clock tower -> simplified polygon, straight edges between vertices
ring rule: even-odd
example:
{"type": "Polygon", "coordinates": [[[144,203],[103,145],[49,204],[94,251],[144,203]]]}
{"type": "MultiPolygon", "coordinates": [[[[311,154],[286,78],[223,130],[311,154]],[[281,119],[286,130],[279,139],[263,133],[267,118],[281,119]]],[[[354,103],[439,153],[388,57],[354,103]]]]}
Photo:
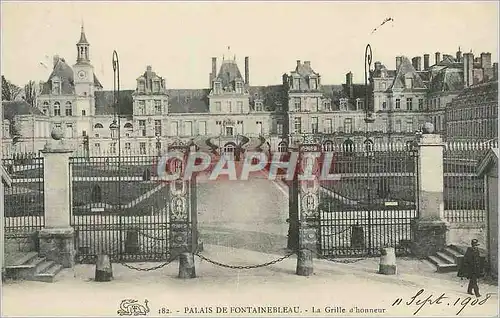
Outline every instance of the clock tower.
{"type": "Polygon", "coordinates": [[[77,62],[73,67],[73,73],[75,93],[77,100],[77,114],[81,116],[90,116],[94,115],[94,68],[90,62],[89,42],[87,41],[83,25],[82,23],[80,41],[76,44],[77,50],[77,62]]]}

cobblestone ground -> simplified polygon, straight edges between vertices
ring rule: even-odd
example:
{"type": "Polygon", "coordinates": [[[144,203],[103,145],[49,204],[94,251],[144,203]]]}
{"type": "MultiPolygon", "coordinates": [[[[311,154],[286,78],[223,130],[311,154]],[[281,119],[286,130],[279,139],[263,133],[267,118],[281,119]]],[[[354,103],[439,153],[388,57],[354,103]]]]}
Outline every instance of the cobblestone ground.
{"type": "Polygon", "coordinates": [[[197,189],[198,221],[200,236],[203,243],[270,253],[281,251],[286,247],[286,238],[288,227],[286,220],[288,216],[288,199],[283,192],[271,181],[263,179],[252,179],[247,181],[235,181],[223,180],[199,182],[197,189]]]}

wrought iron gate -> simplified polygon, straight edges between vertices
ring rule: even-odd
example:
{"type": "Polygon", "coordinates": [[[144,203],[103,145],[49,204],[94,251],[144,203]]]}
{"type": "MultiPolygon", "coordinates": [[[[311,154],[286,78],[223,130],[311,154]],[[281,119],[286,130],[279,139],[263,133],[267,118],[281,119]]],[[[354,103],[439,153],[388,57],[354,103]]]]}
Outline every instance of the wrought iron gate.
{"type": "MultiPolygon", "coordinates": [[[[169,259],[173,247],[184,242],[174,243],[172,235],[179,228],[190,230],[191,201],[184,202],[183,211],[175,210],[176,217],[172,217],[171,202],[174,198],[176,189],[171,187],[169,183],[160,181],[156,172],[158,156],[122,156],[119,161],[117,157],[76,157],[70,159],[73,207],[71,214],[71,223],[75,230],[75,244],[77,251],[77,261],[84,263],[93,263],[97,255],[103,253],[110,255],[111,261],[160,261],[169,259]]],[[[191,197],[191,192],[196,190],[187,181],[184,196],[191,197]]]]}
{"type": "Polygon", "coordinates": [[[340,181],[323,181],[321,185],[319,216],[319,250],[322,256],[367,256],[378,255],[382,247],[394,247],[399,255],[409,253],[411,237],[411,221],[417,217],[417,150],[413,147],[399,147],[392,145],[386,145],[385,149],[344,149],[333,154],[333,164],[330,173],[340,174],[340,181]]]}

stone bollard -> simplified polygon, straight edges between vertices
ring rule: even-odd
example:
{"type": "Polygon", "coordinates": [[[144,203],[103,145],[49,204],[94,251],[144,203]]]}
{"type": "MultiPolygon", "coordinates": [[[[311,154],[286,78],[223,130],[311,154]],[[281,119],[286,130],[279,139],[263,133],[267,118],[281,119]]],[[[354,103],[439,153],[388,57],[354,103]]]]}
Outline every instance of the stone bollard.
{"type": "Polygon", "coordinates": [[[98,282],[104,282],[111,281],[113,278],[112,265],[109,256],[104,254],[100,254],[97,258],[96,264],[95,277],[95,281],[98,282]]]}
{"type": "Polygon", "coordinates": [[[362,226],[357,225],[353,225],[351,231],[351,247],[357,249],[364,249],[365,247],[365,243],[364,230],[362,226]]]}
{"type": "Polygon", "coordinates": [[[311,251],[307,249],[302,249],[298,251],[297,260],[296,274],[302,276],[309,276],[313,274],[313,257],[312,251],[311,251]]]}
{"type": "Polygon", "coordinates": [[[388,247],[381,249],[381,254],[379,268],[379,274],[389,275],[393,275],[396,274],[397,270],[396,262],[395,249],[391,247],[388,247]]]}
{"type": "Polygon", "coordinates": [[[179,278],[187,279],[188,278],[194,278],[196,277],[194,260],[194,254],[192,253],[181,253],[179,256],[179,278]]]}
{"type": "Polygon", "coordinates": [[[127,233],[125,244],[125,253],[130,254],[135,254],[139,253],[139,241],[138,232],[135,230],[128,230],[127,233]]]}

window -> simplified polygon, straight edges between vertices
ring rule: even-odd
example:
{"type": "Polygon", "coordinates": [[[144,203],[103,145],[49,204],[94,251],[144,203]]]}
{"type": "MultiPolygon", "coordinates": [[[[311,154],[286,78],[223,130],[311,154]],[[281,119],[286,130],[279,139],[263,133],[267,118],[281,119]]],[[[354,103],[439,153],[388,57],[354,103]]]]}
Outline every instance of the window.
{"type": "Polygon", "coordinates": [[[295,97],[294,100],[294,107],[295,111],[301,111],[301,99],[299,97],[295,97]]]}
{"type": "Polygon", "coordinates": [[[324,129],[325,133],[333,133],[333,124],[332,119],[326,119],[325,121],[325,125],[324,129]]]}
{"type": "Polygon", "coordinates": [[[383,133],[387,133],[388,127],[388,122],[387,118],[383,118],[382,121],[382,131],[383,133]]]}
{"type": "Polygon", "coordinates": [[[320,100],[319,98],[315,98],[315,109],[316,111],[320,111],[320,100]]]}
{"type": "Polygon", "coordinates": [[[283,134],[283,123],[281,121],[277,121],[276,131],[279,135],[283,134]]]}
{"type": "Polygon", "coordinates": [[[142,80],[140,80],[138,84],[138,91],[141,92],[145,92],[145,82],[142,80]]]}
{"type": "Polygon", "coordinates": [[[236,92],[239,93],[243,93],[243,83],[241,82],[236,82],[236,92]]]}
{"type": "Polygon", "coordinates": [[[405,79],[405,84],[406,88],[413,88],[413,78],[408,77],[406,78],[405,79]]]}
{"type": "Polygon", "coordinates": [[[68,116],[72,116],[72,105],[70,101],[67,101],[65,107],[65,115],[68,116]]]}
{"type": "Polygon", "coordinates": [[[103,128],[103,125],[99,123],[96,123],[94,126],[94,128],[99,129],[99,128],[103,128]]]}
{"type": "Polygon", "coordinates": [[[293,89],[295,90],[299,90],[300,88],[300,79],[298,78],[294,78],[293,81],[293,89]]]}
{"type": "Polygon", "coordinates": [[[232,103],[231,101],[227,101],[227,112],[231,113],[232,111],[232,103]]]}
{"type": "Polygon", "coordinates": [[[161,120],[155,120],[154,122],[155,136],[161,136],[162,134],[162,125],[161,120]]]}
{"type": "Polygon", "coordinates": [[[324,103],[324,109],[328,111],[329,111],[333,110],[331,108],[331,101],[329,100],[325,100],[324,103]]]}
{"type": "Polygon", "coordinates": [[[48,102],[44,102],[43,105],[42,112],[46,115],[48,115],[49,109],[49,104],[48,102]]]}
{"type": "Polygon", "coordinates": [[[83,137],[87,136],[87,134],[86,130],[83,130],[82,132],[82,136],[85,136],[83,137]]]}
{"type": "Polygon", "coordinates": [[[129,129],[133,129],[133,127],[131,123],[125,123],[124,128],[129,129]]]}
{"type": "Polygon", "coordinates": [[[418,110],[423,110],[423,99],[419,99],[418,102],[418,110]]]}
{"type": "Polygon", "coordinates": [[[65,137],[68,138],[73,138],[73,125],[71,124],[66,124],[66,128],[65,137]]]}
{"type": "Polygon", "coordinates": [[[412,98],[407,98],[406,101],[407,110],[411,111],[413,109],[412,102],[412,98]]]}
{"type": "Polygon", "coordinates": [[[242,113],[243,113],[243,102],[241,101],[237,101],[237,112],[242,113]]]}
{"type": "Polygon", "coordinates": [[[283,141],[278,144],[278,152],[282,152],[281,153],[289,151],[288,150],[287,143],[283,141]]]}
{"type": "Polygon", "coordinates": [[[144,142],[140,142],[139,144],[139,148],[140,154],[145,155],[146,153],[146,143],[144,142]]]}
{"type": "Polygon", "coordinates": [[[61,93],[60,88],[61,90],[61,83],[58,81],[53,81],[52,84],[52,94],[57,95],[61,93]]]}
{"type": "Polygon", "coordinates": [[[380,88],[381,90],[385,90],[386,88],[386,83],[385,82],[381,82],[380,84],[380,88]]]}
{"type": "Polygon", "coordinates": [[[324,151],[331,152],[329,151],[333,151],[333,142],[329,140],[328,140],[324,142],[323,147],[324,151]]]}
{"type": "Polygon", "coordinates": [[[97,152],[100,153],[100,144],[99,143],[95,143],[94,146],[97,152]]]}
{"type": "Polygon", "coordinates": [[[159,141],[157,141],[155,145],[156,150],[161,150],[161,142],[159,141]]]}
{"type": "Polygon", "coordinates": [[[340,109],[343,110],[347,110],[347,99],[340,99],[340,109]]]}
{"type": "Polygon", "coordinates": [[[171,131],[171,135],[173,136],[177,136],[178,134],[178,123],[176,122],[172,122],[171,125],[170,129],[171,131]]]}
{"type": "Polygon", "coordinates": [[[144,120],[139,120],[139,126],[140,136],[146,136],[146,121],[144,120]]]}
{"type": "Polygon", "coordinates": [[[402,124],[400,119],[397,119],[395,122],[395,132],[401,132],[401,128],[402,128],[401,126],[402,124]]]}
{"type": "Polygon", "coordinates": [[[193,128],[192,121],[186,121],[184,124],[184,135],[191,136],[193,135],[193,128]]]}
{"type": "Polygon", "coordinates": [[[198,134],[201,135],[206,135],[206,123],[205,121],[201,121],[199,122],[198,123],[198,134]]]}
{"type": "Polygon", "coordinates": [[[352,120],[351,118],[348,118],[344,119],[344,132],[347,133],[352,133],[353,129],[352,120]]]}
{"type": "Polygon", "coordinates": [[[160,114],[162,113],[162,104],[161,100],[156,100],[154,101],[155,107],[155,113],[160,114]]]}
{"type": "Polygon", "coordinates": [[[216,102],[215,103],[215,108],[216,112],[221,112],[221,103],[222,102],[218,101],[216,102]]]}
{"type": "Polygon", "coordinates": [[[86,116],[86,111],[84,110],[82,110],[82,116],[86,116]]]}
{"type": "Polygon", "coordinates": [[[258,134],[262,134],[263,132],[263,128],[262,123],[261,121],[257,121],[256,123],[257,127],[257,132],[258,134]]]}
{"type": "Polygon", "coordinates": [[[131,148],[131,144],[128,142],[127,142],[124,144],[125,150],[130,150],[131,148]]]}
{"type": "Polygon", "coordinates": [[[300,117],[296,117],[294,120],[294,132],[298,134],[302,133],[301,128],[301,119],[300,117]]]}
{"type": "Polygon", "coordinates": [[[356,107],[357,110],[364,109],[364,101],[360,99],[357,99],[356,102],[356,106],[357,108],[356,107]]]}
{"type": "Polygon", "coordinates": [[[382,103],[382,109],[385,109],[383,110],[387,109],[387,103],[388,102],[384,101],[382,103]]]}
{"type": "Polygon", "coordinates": [[[55,102],[54,105],[54,116],[59,116],[61,115],[61,111],[60,104],[59,102],[55,102]]]}
{"type": "Polygon", "coordinates": [[[234,134],[234,128],[231,126],[226,126],[225,128],[225,132],[226,136],[233,136],[234,134]]]}
{"type": "Polygon", "coordinates": [[[116,152],[116,143],[112,142],[114,143],[110,143],[110,152],[111,154],[115,154],[116,152]]]}
{"type": "Polygon", "coordinates": [[[244,133],[243,128],[243,121],[237,121],[237,125],[236,129],[237,129],[236,133],[242,134],[244,133]]]}
{"type": "Polygon", "coordinates": [[[400,109],[401,105],[401,100],[400,99],[396,99],[396,104],[395,108],[398,109],[400,109]]]}
{"type": "Polygon", "coordinates": [[[139,101],[138,102],[138,114],[140,115],[144,115],[145,113],[145,101],[141,100],[139,101]]]}
{"type": "Polygon", "coordinates": [[[408,118],[406,121],[406,132],[410,133],[413,132],[413,120],[412,118],[408,118]]]}
{"type": "Polygon", "coordinates": [[[153,91],[155,92],[159,92],[160,90],[160,81],[157,80],[153,82],[153,91]]]}
{"type": "Polygon", "coordinates": [[[220,94],[221,92],[221,83],[219,82],[215,82],[214,84],[214,88],[215,94],[220,94]]]}
{"type": "Polygon", "coordinates": [[[310,89],[312,90],[316,90],[317,88],[317,79],[315,78],[310,78],[310,89]]]}
{"type": "Polygon", "coordinates": [[[255,110],[258,111],[262,111],[263,107],[263,105],[262,101],[255,101],[255,110]]]}
{"type": "Polygon", "coordinates": [[[313,134],[317,134],[318,132],[318,117],[313,117],[312,119],[311,130],[313,134]]]}

